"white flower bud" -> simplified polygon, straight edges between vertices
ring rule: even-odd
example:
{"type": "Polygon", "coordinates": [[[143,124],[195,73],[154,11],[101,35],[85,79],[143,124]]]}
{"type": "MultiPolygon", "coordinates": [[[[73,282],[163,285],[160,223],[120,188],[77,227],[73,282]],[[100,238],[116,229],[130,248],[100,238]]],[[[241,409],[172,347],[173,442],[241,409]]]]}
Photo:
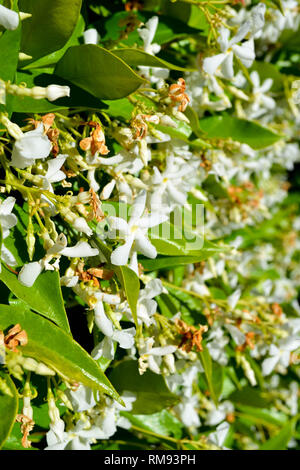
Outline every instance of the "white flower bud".
{"type": "Polygon", "coordinates": [[[83,32],[84,44],[93,44],[97,45],[99,41],[100,37],[98,32],[94,27],[83,32]]]}
{"type": "Polygon", "coordinates": [[[171,374],[175,374],[176,373],[175,362],[174,355],[172,354],[168,354],[164,356],[164,361],[168,369],[171,374]]]}
{"type": "Polygon", "coordinates": [[[1,121],[3,124],[7,129],[10,135],[16,139],[18,139],[22,137],[24,135],[22,131],[18,125],[12,122],[4,115],[1,116],[1,121]]]}
{"type": "Polygon", "coordinates": [[[69,97],[70,95],[70,87],[66,86],[55,85],[53,84],[54,85],[49,85],[46,89],[46,98],[50,101],[54,101],[59,98],[64,97],[69,97]]]}

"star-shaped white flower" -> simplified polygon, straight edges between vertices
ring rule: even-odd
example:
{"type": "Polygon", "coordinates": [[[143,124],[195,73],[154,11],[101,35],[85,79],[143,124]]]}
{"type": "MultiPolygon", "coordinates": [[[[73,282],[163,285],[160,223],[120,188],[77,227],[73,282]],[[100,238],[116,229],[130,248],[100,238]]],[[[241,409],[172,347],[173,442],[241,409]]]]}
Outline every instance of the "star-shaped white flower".
{"type": "Polygon", "coordinates": [[[126,242],[115,249],[111,255],[111,260],[112,264],[120,266],[127,264],[129,257],[130,259],[129,267],[138,273],[137,253],[140,252],[145,256],[152,259],[156,257],[157,253],[156,249],[149,240],[147,236],[148,229],[154,227],[167,220],[166,216],[156,213],[143,216],[145,210],[146,198],[146,191],[142,190],[133,203],[129,221],[127,223],[124,219],[117,217],[109,217],[108,220],[110,226],[113,231],[117,230],[121,239],[122,239],[126,242]]]}
{"type": "Polygon", "coordinates": [[[220,67],[221,72],[224,77],[231,80],[234,76],[233,62],[234,56],[240,60],[245,67],[249,68],[252,64],[255,58],[254,43],[253,37],[239,45],[237,43],[243,40],[249,31],[250,27],[249,22],[245,22],[240,28],[235,36],[230,41],[230,31],[224,27],[220,28],[218,41],[222,52],[214,56],[205,58],[203,64],[204,71],[210,75],[214,75],[220,67]]]}

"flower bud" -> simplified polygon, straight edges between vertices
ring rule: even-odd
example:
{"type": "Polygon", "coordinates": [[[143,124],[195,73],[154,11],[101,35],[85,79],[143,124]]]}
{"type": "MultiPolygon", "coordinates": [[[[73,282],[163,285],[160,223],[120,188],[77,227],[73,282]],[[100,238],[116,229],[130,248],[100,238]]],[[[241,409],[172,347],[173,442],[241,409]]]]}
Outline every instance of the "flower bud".
{"type": "Polygon", "coordinates": [[[98,32],[94,27],[83,32],[84,44],[93,44],[97,45],[99,41],[100,37],[98,32]]]}
{"type": "Polygon", "coordinates": [[[70,95],[70,87],[66,86],[62,86],[53,84],[54,85],[49,85],[46,89],[46,98],[50,101],[54,101],[59,98],[64,97],[69,97],[70,95]]]}

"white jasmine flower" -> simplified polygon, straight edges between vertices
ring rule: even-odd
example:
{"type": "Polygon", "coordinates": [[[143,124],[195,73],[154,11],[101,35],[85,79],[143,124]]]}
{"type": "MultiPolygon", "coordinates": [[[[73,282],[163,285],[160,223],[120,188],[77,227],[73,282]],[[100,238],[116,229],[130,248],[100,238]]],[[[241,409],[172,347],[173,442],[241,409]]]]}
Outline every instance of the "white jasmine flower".
{"type": "Polygon", "coordinates": [[[45,159],[49,155],[52,148],[52,144],[48,138],[44,133],[44,127],[41,123],[35,130],[27,132],[19,137],[16,141],[13,147],[11,166],[21,169],[23,169],[32,165],[33,165],[36,159],[45,159]]]}
{"type": "Polygon", "coordinates": [[[148,20],[142,28],[138,28],[137,30],[140,36],[144,43],[144,51],[152,55],[153,55],[157,54],[160,50],[160,46],[157,44],[152,44],[157,28],[159,20],[157,16],[154,16],[148,20]]]}
{"type": "Polygon", "coordinates": [[[253,84],[252,99],[251,103],[246,109],[247,119],[256,119],[264,115],[267,111],[272,110],[276,107],[276,103],[274,99],[265,94],[271,89],[273,82],[271,78],[266,79],[261,85],[260,82],[260,78],[257,72],[253,71],[250,75],[253,84]]]}
{"type": "MultiPolygon", "coordinates": [[[[146,284],[145,288],[140,290],[139,296],[137,304],[137,316],[139,325],[144,323],[148,328],[153,322],[153,316],[157,310],[157,303],[153,298],[157,296],[166,291],[162,284],[160,279],[152,279],[146,284]]],[[[125,313],[129,319],[133,321],[133,317],[126,301],[125,309],[125,313]]]]}
{"type": "Polygon", "coordinates": [[[222,365],[226,365],[228,361],[227,355],[225,351],[225,347],[229,342],[229,337],[225,336],[223,331],[221,327],[216,325],[211,328],[208,338],[207,347],[213,360],[217,362],[222,365]]]}
{"type": "MultiPolygon", "coordinates": [[[[120,296],[97,292],[95,295],[97,302],[94,308],[95,319],[95,323],[99,329],[106,337],[97,345],[92,352],[92,356],[96,359],[103,356],[109,359],[113,359],[115,352],[115,348],[114,343],[117,342],[122,349],[131,349],[134,343],[135,329],[134,327],[128,329],[120,330],[115,329],[111,320],[107,316],[105,312],[103,302],[104,302],[110,305],[116,305],[120,303],[120,296]]],[[[119,314],[115,311],[116,316],[119,314]]]]}
{"type": "Polygon", "coordinates": [[[183,424],[188,428],[196,428],[200,426],[201,422],[199,417],[198,408],[199,405],[197,396],[194,395],[190,397],[182,397],[180,403],[174,407],[174,410],[179,417],[183,424]]]}
{"type": "Polygon", "coordinates": [[[214,75],[218,68],[221,67],[221,71],[224,77],[231,80],[234,76],[233,63],[233,59],[235,55],[248,69],[251,66],[255,58],[254,45],[253,39],[246,41],[240,45],[236,44],[239,42],[246,36],[249,31],[249,24],[245,23],[240,28],[235,36],[229,41],[230,31],[224,27],[221,28],[218,40],[222,53],[214,56],[205,58],[203,64],[204,71],[210,75],[214,75]]]}
{"type": "Polygon", "coordinates": [[[154,258],[158,255],[156,249],[152,244],[147,237],[147,232],[149,228],[154,227],[167,220],[166,217],[157,213],[153,213],[149,215],[144,215],[146,199],[146,192],[142,190],[133,203],[129,221],[127,222],[123,219],[115,217],[109,217],[108,220],[112,230],[118,230],[120,238],[121,238],[126,242],[114,250],[111,256],[111,263],[119,266],[127,264],[129,257],[130,259],[130,266],[137,274],[138,270],[137,257],[137,252],[141,252],[145,256],[149,258],[154,258]]]}
{"type": "Polygon", "coordinates": [[[99,250],[96,248],[92,248],[87,242],[81,241],[77,242],[73,247],[67,247],[67,241],[64,234],[60,234],[55,243],[53,242],[48,249],[44,258],[37,262],[32,262],[24,265],[19,273],[18,279],[20,283],[27,287],[31,287],[43,269],[50,270],[58,269],[59,260],[61,256],[74,257],[74,258],[81,257],[91,257],[99,254],[99,250]],[[53,258],[58,258],[53,266],[50,262],[53,258]]]}
{"type": "Polygon", "coordinates": [[[96,404],[95,395],[96,397],[97,393],[95,394],[94,390],[84,385],[80,384],[76,391],[68,389],[64,392],[69,399],[75,412],[80,412],[88,410],[94,407],[96,404]]]}
{"type": "Polygon", "coordinates": [[[177,203],[181,206],[185,204],[187,199],[187,194],[189,187],[185,179],[188,179],[189,176],[195,173],[195,168],[183,160],[181,160],[169,155],[166,159],[166,169],[161,173],[156,166],[153,169],[153,174],[148,184],[151,189],[151,193],[149,195],[149,206],[152,210],[169,213],[173,210],[177,203]]]}
{"type": "Polygon", "coordinates": [[[3,6],[4,5],[0,5],[0,25],[1,25],[8,30],[14,30],[18,28],[19,24],[19,14],[16,12],[3,6]]]}
{"type": "Polygon", "coordinates": [[[123,349],[128,349],[128,350],[132,348],[134,344],[134,339],[136,331],[134,327],[120,330],[113,329],[112,335],[106,337],[93,349],[92,353],[92,357],[95,359],[102,357],[112,360],[115,354],[115,343],[118,343],[119,347],[123,349]]]}
{"type": "Polygon", "coordinates": [[[90,444],[96,441],[94,439],[104,439],[108,437],[98,426],[91,425],[85,421],[79,420],[76,425],[67,431],[68,432],[64,431],[60,437],[53,430],[50,423],[50,431],[46,434],[47,442],[47,446],[44,450],[91,450],[90,444]]]}
{"type": "Polygon", "coordinates": [[[156,347],[152,348],[155,341],[153,337],[144,338],[140,340],[138,347],[140,355],[139,362],[139,372],[141,375],[149,368],[153,372],[157,374],[161,374],[160,365],[162,361],[162,357],[168,355],[173,354],[177,350],[177,346],[173,345],[168,345],[156,347]]]}
{"type": "Polygon", "coordinates": [[[262,364],[262,371],[265,376],[269,375],[275,368],[279,364],[285,368],[289,367],[290,356],[290,352],[294,351],[300,347],[300,336],[293,335],[285,339],[279,340],[278,346],[271,344],[269,351],[270,357],[264,360],[262,364]]]}
{"type": "Polygon", "coordinates": [[[226,418],[227,414],[231,413],[234,411],[234,407],[232,403],[228,401],[225,401],[219,405],[218,406],[212,405],[212,409],[208,412],[205,423],[206,424],[210,426],[214,426],[218,424],[226,418]]]}

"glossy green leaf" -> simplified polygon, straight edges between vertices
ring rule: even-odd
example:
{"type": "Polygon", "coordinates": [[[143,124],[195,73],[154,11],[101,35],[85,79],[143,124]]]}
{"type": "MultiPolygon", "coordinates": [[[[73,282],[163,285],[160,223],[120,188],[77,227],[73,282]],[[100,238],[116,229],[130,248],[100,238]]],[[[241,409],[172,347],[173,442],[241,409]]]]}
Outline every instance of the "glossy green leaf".
{"type": "Polygon", "coordinates": [[[137,89],[145,81],[136,73],[122,60],[109,51],[96,45],[87,44],[85,45],[74,46],[68,49],[64,55],[57,64],[54,72],[59,76],[77,85],[98,98],[107,100],[124,98],[137,89]]]}
{"type": "Polygon", "coordinates": [[[134,321],[137,326],[137,303],[139,295],[140,287],[140,282],[138,277],[133,270],[126,266],[122,266],[116,267],[113,265],[114,268],[123,288],[125,292],[128,303],[131,310],[134,321]]]}
{"type": "Polygon", "coordinates": [[[170,392],[162,376],[154,373],[148,370],[142,375],[139,374],[138,369],[138,361],[123,361],[113,369],[109,377],[112,383],[120,394],[124,391],[129,391],[134,393],[137,397],[133,405],[132,414],[152,414],[160,411],[165,408],[175,405],[179,399],[177,396],[170,392]]]}
{"type": "Polygon", "coordinates": [[[4,373],[4,371],[0,371],[0,417],[1,415],[0,424],[0,448],[2,447],[5,441],[9,435],[13,426],[18,409],[18,393],[13,382],[9,376],[9,375],[4,373]]]}
{"type": "Polygon", "coordinates": [[[273,409],[263,408],[259,408],[252,406],[237,404],[237,407],[240,412],[239,416],[244,420],[250,421],[252,423],[259,423],[263,425],[270,426],[270,425],[282,427],[287,423],[287,416],[283,413],[277,411],[273,409]]]}
{"type": "Polygon", "coordinates": [[[13,81],[17,67],[18,62],[18,58],[20,46],[21,26],[20,26],[15,30],[5,30],[0,38],[0,78],[5,81],[9,80],[13,81]]]}
{"type": "Polygon", "coordinates": [[[232,393],[229,398],[233,403],[260,408],[267,408],[269,401],[264,397],[262,392],[252,387],[248,386],[241,389],[242,390],[237,390],[232,393]]]}
{"type": "Polygon", "coordinates": [[[82,1],[80,0],[52,0],[48,3],[43,0],[19,0],[19,10],[28,13],[32,14],[32,17],[23,21],[22,28],[22,32],[21,51],[31,56],[36,59],[62,48],[71,36],[76,26],[79,17],[82,1]]]}
{"type": "Polygon", "coordinates": [[[32,357],[39,361],[43,362],[54,370],[60,375],[71,382],[79,382],[87,386],[102,391],[119,401],[118,395],[108,380],[95,360],[68,334],[48,320],[30,311],[24,311],[23,307],[0,305],[0,329],[5,330],[18,322],[27,333],[28,343],[22,347],[22,353],[26,356],[32,357]]]}
{"type": "Polygon", "coordinates": [[[167,410],[163,410],[153,414],[132,414],[128,412],[121,412],[122,416],[126,417],[132,424],[142,429],[148,430],[154,433],[164,436],[173,436],[178,439],[180,439],[182,435],[182,428],[183,426],[181,422],[167,410]]]}
{"type": "Polygon", "coordinates": [[[255,122],[239,119],[225,114],[206,118],[200,120],[200,128],[205,133],[204,137],[211,138],[225,139],[229,138],[235,141],[248,144],[250,146],[254,149],[259,149],[267,147],[273,144],[284,137],[267,128],[255,123],[255,122]]]}
{"type": "MultiPolygon", "coordinates": [[[[21,33],[21,24],[16,30],[8,30],[4,31],[0,38],[0,79],[5,81],[9,81],[13,82],[15,77],[17,67],[19,58],[20,45],[21,33]]],[[[6,97],[6,106],[0,103],[0,111],[5,111],[11,113],[11,106],[12,96],[8,95],[6,97]]],[[[16,1],[14,1],[14,11],[19,11],[16,7],[16,1]]]]}
{"type": "Polygon", "coordinates": [[[69,326],[65,310],[60,286],[59,275],[57,271],[44,271],[39,276],[32,287],[25,287],[18,281],[18,277],[2,264],[2,269],[0,275],[0,280],[12,291],[14,295],[27,303],[29,307],[51,320],[66,331],[70,332],[69,326]]]}
{"type": "Polygon", "coordinates": [[[14,112],[25,113],[43,113],[54,112],[61,109],[67,109],[71,107],[83,107],[86,109],[92,109],[97,110],[100,108],[106,108],[107,106],[97,98],[81,88],[53,74],[53,68],[35,68],[28,70],[18,71],[16,75],[16,84],[26,83],[27,87],[40,86],[45,87],[51,84],[63,85],[67,85],[71,87],[70,97],[63,97],[51,102],[45,99],[36,100],[30,97],[24,97],[14,96],[12,106],[14,112]]]}
{"type": "Polygon", "coordinates": [[[142,66],[157,67],[180,71],[185,72],[188,70],[194,70],[192,69],[186,69],[170,63],[155,56],[147,53],[141,50],[132,48],[122,48],[120,49],[116,49],[113,51],[115,55],[123,60],[130,66],[142,66]]]}
{"type": "Polygon", "coordinates": [[[83,17],[80,15],[76,26],[71,36],[67,42],[62,48],[51,53],[38,59],[30,64],[23,67],[23,70],[36,68],[47,67],[51,66],[57,63],[57,62],[64,54],[69,47],[80,44],[79,39],[84,31],[85,27],[85,23],[83,17]]]}
{"type": "Polygon", "coordinates": [[[222,391],[223,382],[224,378],[223,367],[217,363],[213,362],[210,356],[209,351],[205,345],[203,345],[203,350],[198,353],[201,363],[203,367],[206,380],[211,397],[216,406],[218,405],[218,400],[220,395],[222,391]]]}

